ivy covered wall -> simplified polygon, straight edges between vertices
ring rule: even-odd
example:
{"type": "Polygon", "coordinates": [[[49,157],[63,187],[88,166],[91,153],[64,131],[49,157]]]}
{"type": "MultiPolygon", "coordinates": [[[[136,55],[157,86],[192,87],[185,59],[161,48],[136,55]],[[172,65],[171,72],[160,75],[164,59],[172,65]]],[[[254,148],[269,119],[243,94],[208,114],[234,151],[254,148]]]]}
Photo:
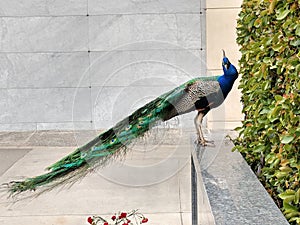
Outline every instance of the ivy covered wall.
{"type": "Polygon", "coordinates": [[[238,36],[237,40],[242,56],[239,62],[242,79],[239,87],[242,91],[243,112],[245,116],[242,127],[238,128],[239,136],[236,140],[236,149],[240,151],[256,173],[265,187],[291,224],[300,224],[300,105],[300,0],[243,0],[242,9],[239,15],[237,31],[238,36]]]}

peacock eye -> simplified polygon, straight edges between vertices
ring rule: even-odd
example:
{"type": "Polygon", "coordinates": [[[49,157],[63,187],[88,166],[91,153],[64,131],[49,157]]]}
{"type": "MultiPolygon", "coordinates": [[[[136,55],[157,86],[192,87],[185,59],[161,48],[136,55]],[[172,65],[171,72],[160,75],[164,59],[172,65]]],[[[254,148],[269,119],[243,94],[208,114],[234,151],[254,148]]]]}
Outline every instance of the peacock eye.
{"type": "Polygon", "coordinates": [[[79,157],[84,158],[87,156],[87,153],[83,152],[81,152],[81,156],[79,157]]]}
{"type": "Polygon", "coordinates": [[[115,139],[113,139],[109,142],[112,143],[116,142],[115,141],[115,139]]]}

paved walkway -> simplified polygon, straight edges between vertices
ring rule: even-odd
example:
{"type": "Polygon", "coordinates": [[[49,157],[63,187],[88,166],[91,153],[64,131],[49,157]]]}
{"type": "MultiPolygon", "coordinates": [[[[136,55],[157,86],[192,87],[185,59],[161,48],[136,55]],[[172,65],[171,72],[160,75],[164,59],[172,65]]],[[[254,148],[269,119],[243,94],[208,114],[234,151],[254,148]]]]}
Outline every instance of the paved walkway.
{"type": "MultiPolygon", "coordinates": [[[[170,224],[174,225],[191,224],[190,189],[190,154],[187,140],[175,141],[185,135],[175,133],[175,140],[171,141],[171,137],[165,134],[164,141],[155,145],[157,137],[141,140],[133,145],[126,158],[119,162],[112,163],[106,168],[89,175],[69,188],[57,189],[43,194],[38,197],[19,201],[12,204],[12,199],[7,199],[5,194],[1,192],[0,205],[0,224],[11,225],[31,225],[35,224],[56,225],[67,225],[86,224],[86,218],[90,215],[101,215],[109,217],[114,213],[120,211],[129,211],[133,209],[138,209],[149,218],[149,224],[154,225],[170,224]]],[[[94,136],[95,132],[62,132],[44,132],[34,133],[30,132],[14,133],[0,133],[0,140],[1,145],[0,152],[1,161],[0,172],[0,183],[40,174],[44,172],[44,168],[74,150],[77,140],[85,141],[94,136]]]]}

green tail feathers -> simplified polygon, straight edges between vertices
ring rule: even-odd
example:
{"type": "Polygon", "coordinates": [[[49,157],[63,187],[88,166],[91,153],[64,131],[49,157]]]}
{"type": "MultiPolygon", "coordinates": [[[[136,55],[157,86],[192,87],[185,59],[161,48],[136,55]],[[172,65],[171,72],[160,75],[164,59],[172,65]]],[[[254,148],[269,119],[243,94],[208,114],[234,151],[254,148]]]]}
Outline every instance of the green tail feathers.
{"type": "Polygon", "coordinates": [[[201,78],[196,78],[160,96],[137,110],[129,116],[118,123],[113,127],[102,133],[94,139],[85,145],[77,149],[72,153],[52,165],[47,168],[49,172],[42,175],[31,178],[28,178],[23,181],[14,181],[9,183],[9,190],[12,195],[20,193],[29,190],[35,190],[39,187],[44,186],[47,190],[55,187],[61,184],[65,184],[76,180],[82,177],[97,166],[103,166],[107,164],[109,160],[116,157],[126,150],[126,146],[134,139],[143,136],[156,122],[167,120],[177,115],[174,104],[180,99],[185,92],[186,86],[191,84],[196,80],[201,78]]]}

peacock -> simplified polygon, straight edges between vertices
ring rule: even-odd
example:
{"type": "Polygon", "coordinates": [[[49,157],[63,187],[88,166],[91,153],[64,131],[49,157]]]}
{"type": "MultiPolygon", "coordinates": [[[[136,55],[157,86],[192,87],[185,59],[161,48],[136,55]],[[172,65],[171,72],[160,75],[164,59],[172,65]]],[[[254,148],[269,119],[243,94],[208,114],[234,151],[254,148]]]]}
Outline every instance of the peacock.
{"type": "Polygon", "coordinates": [[[194,78],[149,102],[118,123],[113,127],[103,132],[92,140],[47,168],[48,172],[44,174],[21,181],[12,181],[6,184],[11,195],[15,195],[29,190],[33,191],[40,187],[43,190],[49,190],[61,184],[72,183],[95,169],[96,167],[105,165],[118,156],[126,154],[126,146],[135,139],[143,136],[152,126],[160,121],[166,121],[176,116],[196,110],[197,114],[194,120],[197,133],[197,144],[206,146],[208,142],[204,138],[201,126],[203,118],[211,109],[220,106],[231,90],[234,83],[238,76],[237,69],[230,62],[223,49],[223,55],[222,66],[224,74],[219,76],[205,77],[194,78]]]}

